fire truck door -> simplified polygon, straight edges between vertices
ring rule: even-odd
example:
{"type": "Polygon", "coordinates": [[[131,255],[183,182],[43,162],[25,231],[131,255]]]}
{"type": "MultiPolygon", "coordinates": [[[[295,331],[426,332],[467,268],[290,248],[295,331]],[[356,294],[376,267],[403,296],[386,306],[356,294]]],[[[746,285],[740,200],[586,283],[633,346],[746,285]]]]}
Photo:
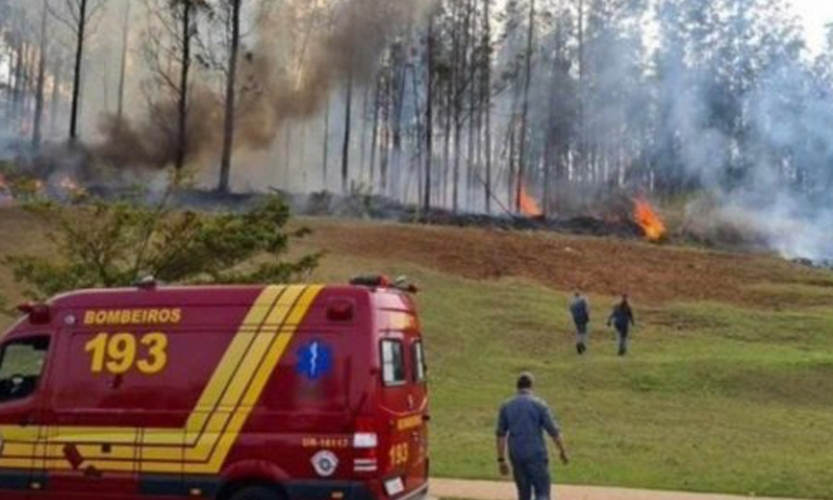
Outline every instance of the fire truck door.
{"type": "Polygon", "coordinates": [[[43,428],[40,422],[45,390],[46,365],[49,359],[51,336],[45,334],[17,336],[4,342],[0,348],[0,497],[4,500],[29,500],[34,492],[43,487],[43,481],[36,466],[39,444],[43,441],[43,428]]]}
{"type": "Polygon", "coordinates": [[[100,497],[115,500],[134,497],[138,493],[137,454],[138,421],[126,408],[125,401],[131,397],[131,375],[96,369],[93,350],[96,334],[92,332],[68,330],[61,332],[60,352],[56,352],[56,363],[51,370],[54,389],[51,393],[45,444],[39,450],[43,457],[38,460],[37,469],[48,477],[42,492],[36,497],[51,500],[80,500],[100,497]]]}

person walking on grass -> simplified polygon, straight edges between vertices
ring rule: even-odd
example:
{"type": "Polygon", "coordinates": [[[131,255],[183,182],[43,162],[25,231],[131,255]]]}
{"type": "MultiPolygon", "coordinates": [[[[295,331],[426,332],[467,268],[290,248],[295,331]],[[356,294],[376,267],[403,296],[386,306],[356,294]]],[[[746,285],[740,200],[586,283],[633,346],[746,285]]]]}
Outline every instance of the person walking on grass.
{"type": "Polygon", "coordinates": [[[628,299],[628,295],[623,295],[621,302],[615,306],[608,320],[608,328],[612,324],[616,329],[618,337],[618,356],[627,356],[629,346],[630,326],[636,326],[633,312],[628,299]]]}
{"type": "Polygon", "coordinates": [[[570,305],[570,311],[576,328],[577,344],[576,342],[577,354],[582,355],[587,351],[589,338],[590,309],[588,300],[577,290],[575,293],[570,305]]]}
{"type": "Polygon", "coordinates": [[[543,434],[548,434],[559,451],[560,460],[565,465],[569,463],[569,458],[560,428],[553,417],[546,403],[533,394],[534,379],[530,373],[523,373],[517,380],[517,395],[505,403],[500,409],[497,426],[497,456],[500,472],[504,477],[513,474],[518,493],[518,500],[550,500],[551,482],[548,450],[543,434]]]}

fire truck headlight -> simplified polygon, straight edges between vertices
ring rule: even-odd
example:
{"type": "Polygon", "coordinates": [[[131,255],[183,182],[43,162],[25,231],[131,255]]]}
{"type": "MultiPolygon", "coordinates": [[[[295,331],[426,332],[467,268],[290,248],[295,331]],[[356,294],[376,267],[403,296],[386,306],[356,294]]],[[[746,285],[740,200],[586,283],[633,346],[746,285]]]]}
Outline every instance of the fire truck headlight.
{"type": "Polygon", "coordinates": [[[317,474],[322,477],[330,477],[335,473],[338,466],[338,459],[334,453],[325,450],[317,453],[312,457],[312,464],[317,474]]]}
{"type": "Polygon", "coordinates": [[[367,449],[376,448],[378,445],[378,438],[377,434],[373,433],[365,432],[358,432],[354,434],[353,440],[353,444],[354,448],[363,449],[367,449]]]}

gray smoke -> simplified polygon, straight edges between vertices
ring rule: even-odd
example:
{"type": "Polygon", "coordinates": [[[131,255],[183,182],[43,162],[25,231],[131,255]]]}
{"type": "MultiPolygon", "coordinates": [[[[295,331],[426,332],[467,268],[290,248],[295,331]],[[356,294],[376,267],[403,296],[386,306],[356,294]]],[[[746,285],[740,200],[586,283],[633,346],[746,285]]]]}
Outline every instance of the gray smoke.
{"type": "Polygon", "coordinates": [[[372,81],[381,54],[394,35],[405,33],[408,26],[414,26],[430,0],[347,0],[310,14],[300,12],[311,8],[308,0],[285,2],[280,8],[260,10],[257,17],[257,40],[247,65],[243,68],[243,80],[252,83],[252,91],[244,94],[240,109],[243,141],[253,147],[263,147],[272,143],[278,135],[282,124],[289,120],[306,119],[320,112],[334,88],[351,78],[357,88],[372,81]],[[291,22],[300,22],[300,25],[290,26],[291,22]],[[274,29],[280,25],[287,29],[274,29]]]}
{"type": "MultiPolygon", "coordinates": [[[[786,257],[825,260],[833,259],[833,196],[830,189],[833,178],[833,148],[830,141],[833,136],[833,105],[830,82],[811,66],[800,40],[781,19],[750,19],[736,13],[723,19],[725,32],[745,39],[726,41],[723,53],[716,51],[699,60],[698,47],[688,44],[672,45],[660,83],[661,103],[668,111],[668,133],[677,136],[684,173],[695,177],[719,203],[713,217],[741,225],[743,230],[756,234],[771,248],[786,257]],[[715,119],[720,113],[735,117],[735,121],[715,119]],[[720,74],[729,66],[735,74],[720,74]]],[[[731,2],[719,2],[724,14],[734,12],[727,7],[731,2]]],[[[671,26],[680,17],[664,19],[671,26]]],[[[679,17],[679,10],[665,13],[679,17]]],[[[674,44],[673,34],[664,41],[674,44]]]]}

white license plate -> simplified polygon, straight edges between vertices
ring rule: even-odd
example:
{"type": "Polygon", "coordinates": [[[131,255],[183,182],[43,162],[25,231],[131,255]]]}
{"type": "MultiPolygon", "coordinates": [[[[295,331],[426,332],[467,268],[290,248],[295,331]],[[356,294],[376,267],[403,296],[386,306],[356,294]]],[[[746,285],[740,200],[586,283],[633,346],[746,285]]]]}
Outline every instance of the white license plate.
{"type": "Polygon", "coordinates": [[[404,483],[401,477],[397,477],[397,478],[385,481],[385,485],[386,493],[390,496],[394,496],[399,494],[404,491],[404,483]]]}

